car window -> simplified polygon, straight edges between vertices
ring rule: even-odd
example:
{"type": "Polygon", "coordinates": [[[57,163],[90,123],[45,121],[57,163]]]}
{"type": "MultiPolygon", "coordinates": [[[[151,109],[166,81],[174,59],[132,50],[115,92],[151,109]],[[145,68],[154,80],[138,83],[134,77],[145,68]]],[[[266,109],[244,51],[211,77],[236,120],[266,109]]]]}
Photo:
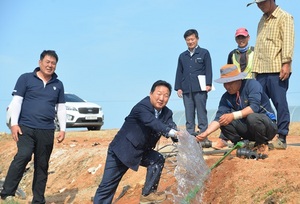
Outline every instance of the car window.
{"type": "Polygon", "coordinates": [[[86,102],[84,100],[74,94],[65,94],[65,98],[66,102],[86,102]]]}

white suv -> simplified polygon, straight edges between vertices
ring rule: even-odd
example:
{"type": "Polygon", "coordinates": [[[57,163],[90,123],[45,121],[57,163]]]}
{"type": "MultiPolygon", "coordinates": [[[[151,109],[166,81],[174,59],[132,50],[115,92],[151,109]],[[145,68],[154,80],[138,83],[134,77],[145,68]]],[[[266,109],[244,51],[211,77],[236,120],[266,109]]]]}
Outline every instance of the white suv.
{"type": "MultiPolygon", "coordinates": [[[[89,130],[100,130],[102,126],[104,123],[104,115],[102,109],[102,107],[94,103],[88,102],[75,95],[76,94],[65,93],[66,107],[66,113],[67,111],[66,120],[66,127],[69,128],[74,128],[78,127],[82,128],[85,127],[89,130]]],[[[10,120],[11,112],[8,105],[6,117],[6,123],[9,128],[10,128],[10,120]]],[[[59,130],[59,125],[57,119],[55,119],[55,122],[56,130],[59,130]]]]}
{"type": "Polygon", "coordinates": [[[66,120],[66,127],[69,128],[81,127],[85,127],[89,130],[100,130],[101,128],[104,123],[104,115],[102,109],[102,107],[94,103],[88,102],[82,99],[76,95],[74,94],[69,93],[65,93],[66,107],[66,113],[67,111],[66,120]]]}

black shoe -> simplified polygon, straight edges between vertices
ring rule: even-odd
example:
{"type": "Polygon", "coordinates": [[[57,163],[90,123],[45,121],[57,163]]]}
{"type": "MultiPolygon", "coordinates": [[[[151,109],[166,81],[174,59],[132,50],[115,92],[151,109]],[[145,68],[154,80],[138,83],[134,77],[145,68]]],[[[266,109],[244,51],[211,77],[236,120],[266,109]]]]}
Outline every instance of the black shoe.
{"type": "Polygon", "coordinates": [[[278,138],[281,142],[286,144],[286,136],[284,135],[279,134],[278,138]]]}
{"type": "Polygon", "coordinates": [[[14,196],[4,196],[6,197],[2,196],[4,197],[1,196],[1,199],[8,202],[12,201],[10,202],[15,201],[14,198],[14,196]]]}

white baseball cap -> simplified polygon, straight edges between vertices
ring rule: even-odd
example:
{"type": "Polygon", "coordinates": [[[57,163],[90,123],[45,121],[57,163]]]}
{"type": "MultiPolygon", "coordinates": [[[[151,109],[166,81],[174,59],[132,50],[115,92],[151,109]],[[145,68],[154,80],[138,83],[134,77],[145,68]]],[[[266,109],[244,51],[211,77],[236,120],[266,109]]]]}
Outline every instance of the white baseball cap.
{"type": "Polygon", "coordinates": [[[256,0],[252,2],[247,4],[247,7],[251,5],[251,4],[258,3],[266,1],[267,0],[256,0]]]}

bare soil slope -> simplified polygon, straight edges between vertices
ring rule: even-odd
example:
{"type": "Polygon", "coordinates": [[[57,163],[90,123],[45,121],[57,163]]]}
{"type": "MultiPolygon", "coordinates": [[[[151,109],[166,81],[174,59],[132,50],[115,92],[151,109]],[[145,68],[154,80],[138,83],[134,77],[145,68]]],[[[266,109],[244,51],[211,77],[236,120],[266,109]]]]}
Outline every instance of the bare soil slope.
{"type": "MultiPolygon", "coordinates": [[[[290,136],[288,136],[288,141],[289,147],[285,150],[275,150],[269,151],[269,155],[267,159],[261,160],[245,159],[239,158],[233,153],[211,172],[210,176],[205,185],[205,189],[203,195],[203,203],[212,204],[219,203],[226,204],[251,203],[274,204],[281,203],[296,204],[300,204],[300,147],[296,145],[300,143],[300,123],[292,123],[290,127],[290,136]]],[[[118,130],[114,129],[112,130],[90,131],[80,131],[68,132],[66,140],[61,144],[56,143],[51,157],[48,182],[46,192],[46,199],[48,204],[60,204],[67,203],[80,204],[91,203],[91,197],[93,196],[102,176],[105,162],[107,146],[118,130]]],[[[138,172],[129,170],[123,178],[115,195],[115,199],[119,196],[123,188],[129,187],[124,196],[115,202],[115,204],[135,204],[139,203],[139,198],[144,181],[145,175],[145,168],[141,167],[138,172]]],[[[16,145],[9,134],[2,133],[0,136],[0,179],[4,178],[10,163],[16,151],[16,145]]],[[[175,157],[168,157],[166,163],[162,176],[158,190],[163,191],[176,192],[176,180],[173,173],[175,157]]],[[[20,188],[26,192],[26,200],[18,199],[18,203],[29,203],[32,197],[31,188],[33,164],[29,163],[27,170],[20,184],[20,188]]],[[[211,166],[221,158],[222,154],[217,155],[205,156],[208,166],[211,166]]],[[[158,148],[170,143],[172,141],[162,138],[159,144],[158,148]]],[[[163,204],[169,204],[173,203],[171,194],[163,204]]],[[[209,138],[216,141],[218,132],[209,138]]]]}

